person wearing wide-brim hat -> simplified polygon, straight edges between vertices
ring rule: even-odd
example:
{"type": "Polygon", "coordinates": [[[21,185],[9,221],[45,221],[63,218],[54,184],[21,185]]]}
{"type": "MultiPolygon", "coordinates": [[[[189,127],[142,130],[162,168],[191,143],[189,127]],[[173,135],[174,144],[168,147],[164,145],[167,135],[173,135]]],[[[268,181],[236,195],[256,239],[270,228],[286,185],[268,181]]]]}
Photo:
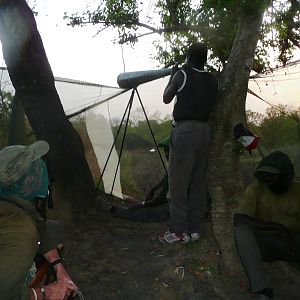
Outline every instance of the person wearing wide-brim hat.
{"type": "Polygon", "coordinates": [[[48,189],[48,174],[46,165],[41,157],[49,151],[49,144],[45,141],[38,141],[28,146],[16,145],[6,147],[0,151],[0,284],[0,299],[7,299],[25,300],[30,299],[65,299],[65,295],[69,295],[77,288],[71,280],[61,263],[56,247],[62,243],[62,229],[58,222],[51,221],[45,222],[37,213],[34,204],[34,200],[38,197],[39,199],[47,197],[48,189]],[[58,282],[50,286],[36,287],[29,288],[29,284],[34,277],[33,262],[37,253],[41,254],[47,259],[49,263],[56,261],[57,263],[55,267],[57,274],[58,282]]]}
{"type": "Polygon", "coordinates": [[[252,292],[260,294],[263,299],[269,299],[273,298],[273,290],[272,283],[268,282],[263,266],[263,261],[268,262],[279,260],[294,262],[300,262],[300,183],[294,180],[295,173],[293,165],[288,155],[280,151],[276,151],[263,158],[256,169],[255,174],[256,181],[251,184],[246,190],[238,209],[234,216],[235,233],[235,237],[242,264],[249,278],[252,292]]]}

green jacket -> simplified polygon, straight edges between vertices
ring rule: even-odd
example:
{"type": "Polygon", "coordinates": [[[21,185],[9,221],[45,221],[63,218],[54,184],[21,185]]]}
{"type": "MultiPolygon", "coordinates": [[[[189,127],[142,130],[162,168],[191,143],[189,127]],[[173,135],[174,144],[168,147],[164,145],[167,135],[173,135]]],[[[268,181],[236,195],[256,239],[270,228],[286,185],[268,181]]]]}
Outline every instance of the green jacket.
{"type": "Polygon", "coordinates": [[[45,222],[38,215],[33,205],[28,201],[12,197],[0,197],[0,300],[26,300],[30,299],[29,289],[25,283],[25,278],[32,265],[35,256],[38,252],[43,254],[57,247],[57,240],[48,237],[47,235],[45,222]]]}
{"type": "Polygon", "coordinates": [[[265,222],[270,222],[279,223],[284,225],[293,232],[299,234],[300,232],[300,202],[299,198],[300,190],[300,183],[295,181],[291,183],[288,189],[285,193],[277,194],[273,193],[268,187],[259,181],[258,181],[251,184],[247,189],[244,196],[239,205],[237,213],[245,214],[265,222]]]}

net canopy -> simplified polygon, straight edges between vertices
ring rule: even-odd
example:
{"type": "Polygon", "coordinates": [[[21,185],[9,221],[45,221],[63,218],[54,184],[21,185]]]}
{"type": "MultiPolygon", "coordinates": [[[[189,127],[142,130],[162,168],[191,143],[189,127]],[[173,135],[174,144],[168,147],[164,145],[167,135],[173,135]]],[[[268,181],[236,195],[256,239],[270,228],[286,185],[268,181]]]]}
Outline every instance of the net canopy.
{"type": "Polygon", "coordinates": [[[248,89],[250,90],[247,97],[247,107],[254,111],[262,112],[263,113],[267,107],[282,104],[290,106],[298,107],[300,104],[299,94],[300,90],[300,61],[296,61],[288,64],[284,67],[280,67],[275,69],[271,72],[264,73],[253,76],[249,81],[248,89]]]}
{"type": "MultiPolygon", "coordinates": [[[[147,193],[162,177],[165,171],[146,120],[147,115],[155,138],[158,142],[169,135],[171,130],[171,117],[173,106],[163,104],[162,99],[163,91],[169,80],[168,76],[138,86],[137,91],[132,94],[132,90],[125,89],[75,80],[55,77],[55,84],[65,112],[82,138],[86,153],[86,157],[95,181],[106,193],[110,193],[120,198],[134,197],[142,200],[147,193]],[[133,100],[129,119],[128,112],[129,100],[133,94],[133,100]],[[128,124],[126,134],[124,134],[126,122],[128,124]],[[140,100],[142,101],[146,114],[144,113],[140,100]]],[[[300,60],[281,68],[274,69],[271,73],[255,75],[249,82],[249,91],[246,103],[246,108],[257,112],[264,113],[265,109],[271,105],[284,104],[296,106],[300,105],[298,98],[300,91],[300,60]]],[[[1,90],[14,92],[6,68],[1,68],[1,90]]],[[[163,151],[160,152],[163,158],[163,151]]]]}

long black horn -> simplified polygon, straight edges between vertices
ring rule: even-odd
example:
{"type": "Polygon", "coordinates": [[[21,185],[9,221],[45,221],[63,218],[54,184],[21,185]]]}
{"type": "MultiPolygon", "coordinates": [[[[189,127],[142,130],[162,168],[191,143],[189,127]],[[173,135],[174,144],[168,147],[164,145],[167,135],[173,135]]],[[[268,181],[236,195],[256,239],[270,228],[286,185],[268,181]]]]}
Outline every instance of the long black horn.
{"type": "Polygon", "coordinates": [[[138,71],[134,72],[127,72],[119,74],[117,78],[117,82],[119,86],[120,87],[125,89],[134,88],[141,84],[164,77],[170,75],[172,68],[161,68],[163,69],[155,70],[138,71]]]}

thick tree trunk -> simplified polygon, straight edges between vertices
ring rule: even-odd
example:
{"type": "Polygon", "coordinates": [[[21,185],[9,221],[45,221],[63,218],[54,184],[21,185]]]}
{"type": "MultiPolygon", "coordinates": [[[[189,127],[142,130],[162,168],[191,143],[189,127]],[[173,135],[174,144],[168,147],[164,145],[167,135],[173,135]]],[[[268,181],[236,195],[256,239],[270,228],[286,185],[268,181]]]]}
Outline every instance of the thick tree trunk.
{"type": "Polygon", "coordinates": [[[15,144],[23,145],[25,142],[25,115],[23,107],[19,99],[14,97],[13,100],[12,105],[12,109],[10,122],[8,138],[8,145],[17,145],[15,144]]]}
{"type": "Polygon", "coordinates": [[[245,102],[247,93],[248,81],[258,39],[263,16],[263,11],[259,8],[257,11],[243,15],[240,20],[238,30],[228,63],[220,79],[220,92],[217,106],[213,114],[211,122],[213,137],[210,160],[209,177],[210,192],[212,197],[212,224],[214,235],[218,243],[222,256],[223,268],[229,276],[243,273],[237,254],[233,234],[233,226],[232,222],[234,209],[241,198],[244,190],[243,178],[239,161],[239,156],[232,151],[233,147],[233,127],[240,122],[246,123],[245,108],[245,102]]]}
{"type": "Polygon", "coordinates": [[[299,182],[300,180],[300,116],[295,120],[297,124],[297,128],[298,146],[296,152],[295,161],[294,159],[295,175],[296,175],[295,177],[299,182]]]}
{"type": "Polygon", "coordinates": [[[54,84],[54,79],[32,11],[28,6],[25,0],[2,0],[0,4],[0,35],[4,57],[10,77],[16,92],[15,97],[20,100],[23,105],[26,114],[37,139],[45,139],[50,145],[50,150],[47,156],[47,162],[50,175],[55,178],[56,183],[65,191],[68,199],[64,199],[64,201],[72,201],[72,207],[77,214],[83,211],[94,197],[95,192],[94,183],[85,158],[83,146],[79,136],[66,117],[54,84]]]}

